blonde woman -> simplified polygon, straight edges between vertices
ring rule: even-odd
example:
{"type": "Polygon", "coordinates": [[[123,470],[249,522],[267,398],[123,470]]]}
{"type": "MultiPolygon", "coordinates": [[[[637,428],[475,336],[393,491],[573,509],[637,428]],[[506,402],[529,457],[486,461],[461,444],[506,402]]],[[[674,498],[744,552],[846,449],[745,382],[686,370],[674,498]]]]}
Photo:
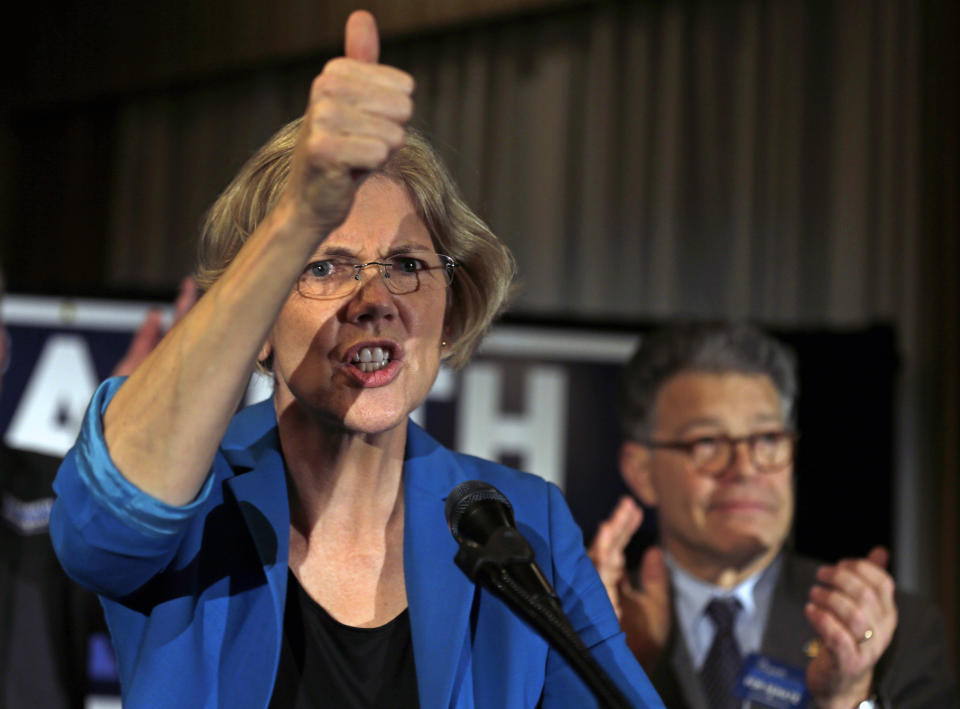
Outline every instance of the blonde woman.
{"type": "Polygon", "coordinates": [[[247,164],[211,210],[204,233],[198,282],[207,292],[128,380],[109,380],[96,394],[77,445],[59,473],[52,531],[61,561],[72,575],[102,595],[117,654],[126,707],[480,707],[589,706],[593,701],[584,685],[542,639],[497,599],[471,584],[453,563],[456,545],[444,524],[444,497],[460,481],[483,478],[505,491],[575,626],[598,659],[638,706],[661,706],[627,649],[606,596],[558,490],[540,479],[446,450],[408,419],[425,398],[443,360],[457,367],[466,361],[507,296],[515,266],[508,250],[464,204],[425,140],[404,130],[412,111],[413,80],[398,69],[377,64],[378,37],[372,16],[358,11],[347,20],[345,57],[331,61],[314,81],[305,117],[283,129],[247,164]],[[255,364],[273,374],[274,399],[233,415],[255,364]]]}

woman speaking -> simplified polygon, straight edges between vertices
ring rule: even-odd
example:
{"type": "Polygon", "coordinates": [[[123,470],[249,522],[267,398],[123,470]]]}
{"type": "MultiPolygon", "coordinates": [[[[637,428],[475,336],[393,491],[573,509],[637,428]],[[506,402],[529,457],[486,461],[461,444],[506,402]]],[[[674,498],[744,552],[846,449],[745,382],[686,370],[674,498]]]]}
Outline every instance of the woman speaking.
{"type": "Polygon", "coordinates": [[[50,535],[69,574],[101,595],[118,660],[125,709],[165,707],[586,707],[596,703],[570,666],[500,600],[473,585],[452,561],[458,546],[445,527],[444,499],[455,485],[469,479],[487,480],[506,494],[572,624],[620,689],[638,706],[662,706],[623,642],[614,614],[559,491],[538,478],[447,451],[408,419],[430,390],[442,360],[454,367],[464,364],[504,302],[514,273],[513,257],[463,202],[427,142],[404,127],[412,112],[413,80],[404,72],[377,63],[379,39],[372,15],[356,11],[346,23],[346,56],[329,62],[313,83],[305,116],[281,130],[246,165],[210,210],[204,230],[198,279],[206,294],[127,380],[110,379],[96,392],[77,443],[60,469],[50,535]],[[274,398],[234,414],[255,365],[272,374],[274,398]]]}

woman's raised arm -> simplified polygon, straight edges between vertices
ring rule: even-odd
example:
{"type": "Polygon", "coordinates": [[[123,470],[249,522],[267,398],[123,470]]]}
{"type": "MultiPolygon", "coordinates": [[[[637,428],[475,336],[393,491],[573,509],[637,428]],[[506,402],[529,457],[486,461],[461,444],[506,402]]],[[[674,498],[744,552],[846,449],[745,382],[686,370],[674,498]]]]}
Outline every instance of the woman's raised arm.
{"type": "Polygon", "coordinates": [[[345,56],[330,61],[314,82],[293,155],[288,182],[276,206],[251,235],[219,279],[120,388],[104,414],[104,435],[112,460],[127,479],[143,491],[167,503],[180,506],[191,501],[199,492],[222,436],[245,389],[259,349],[310,254],[347,217],[357,185],[366,172],[377,169],[404,140],[404,125],[412,114],[413,78],[398,69],[378,64],[379,42],[375,21],[368,12],[353,12],[346,24],[345,56]]]}

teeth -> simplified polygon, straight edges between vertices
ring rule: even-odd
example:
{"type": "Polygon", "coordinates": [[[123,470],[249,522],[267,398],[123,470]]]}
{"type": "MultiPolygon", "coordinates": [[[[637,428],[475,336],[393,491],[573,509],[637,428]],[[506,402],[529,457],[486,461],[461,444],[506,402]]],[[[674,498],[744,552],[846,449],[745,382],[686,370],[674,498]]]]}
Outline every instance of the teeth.
{"type": "Polygon", "coordinates": [[[370,348],[366,347],[356,352],[353,357],[353,363],[357,365],[360,370],[365,373],[377,371],[385,367],[390,361],[390,350],[379,347],[370,348]]]}

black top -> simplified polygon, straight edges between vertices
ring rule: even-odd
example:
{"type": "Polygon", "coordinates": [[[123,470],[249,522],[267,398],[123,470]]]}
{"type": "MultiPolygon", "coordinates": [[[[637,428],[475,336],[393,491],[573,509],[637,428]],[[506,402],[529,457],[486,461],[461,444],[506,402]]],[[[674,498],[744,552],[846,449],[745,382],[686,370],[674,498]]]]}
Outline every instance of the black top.
{"type": "Polygon", "coordinates": [[[387,624],[376,628],[356,628],[338,622],[307,594],[292,572],[288,572],[288,585],[279,666],[269,709],[309,709],[350,707],[360,709],[416,709],[419,705],[408,608],[387,624]]]}

